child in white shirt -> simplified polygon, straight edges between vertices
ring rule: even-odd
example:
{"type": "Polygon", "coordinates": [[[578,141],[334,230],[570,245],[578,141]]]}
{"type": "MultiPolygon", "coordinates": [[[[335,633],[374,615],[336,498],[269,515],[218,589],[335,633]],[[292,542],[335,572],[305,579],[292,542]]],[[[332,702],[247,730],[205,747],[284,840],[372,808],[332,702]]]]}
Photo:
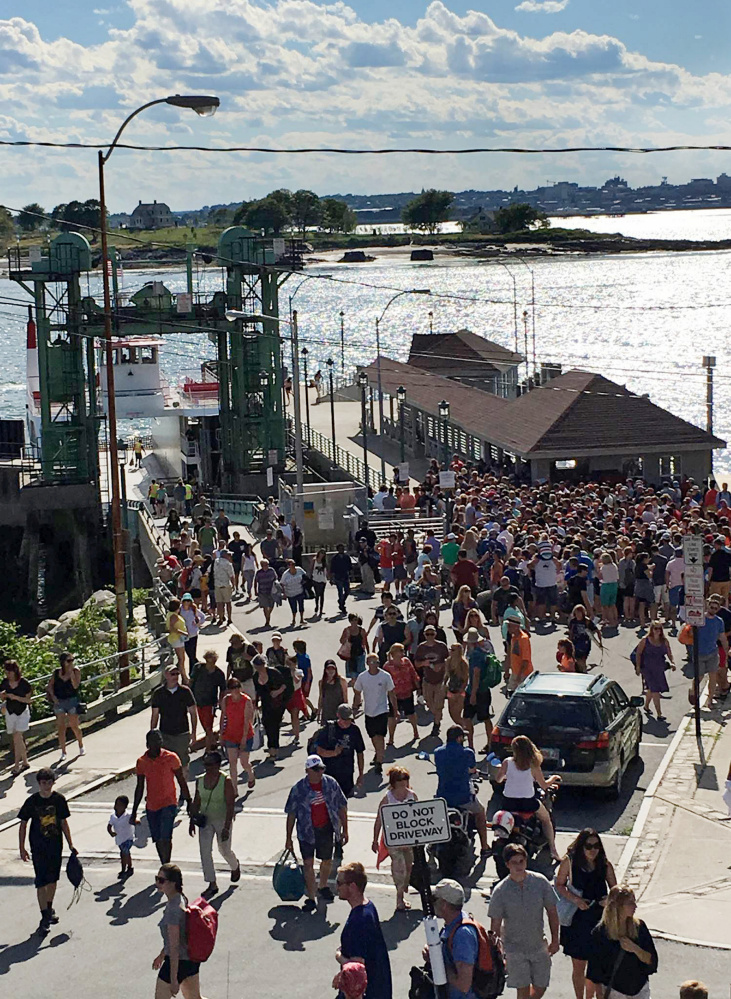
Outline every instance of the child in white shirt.
{"type": "Polygon", "coordinates": [[[120,795],[115,799],[113,812],[110,817],[107,828],[109,835],[115,838],[116,845],[120,848],[121,868],[118,878],[125,879],[134,873],[132,864],[131,851],[135,836],[135,828],[132,823],[130,814],[128,810],[129,798],[125,795],[120,795]]]}

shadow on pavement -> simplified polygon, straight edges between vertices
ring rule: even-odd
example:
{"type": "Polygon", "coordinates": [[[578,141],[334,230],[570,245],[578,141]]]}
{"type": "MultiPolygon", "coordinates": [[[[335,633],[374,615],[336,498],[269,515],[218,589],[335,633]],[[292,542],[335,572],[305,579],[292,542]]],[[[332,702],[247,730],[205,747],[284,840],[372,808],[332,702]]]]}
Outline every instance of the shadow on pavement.
{"type": "Polygon", "coordinates": [[[298,906],[282,904],[276,906],[269,910],[268,916],[275,921],[269,932],[272,939],[282,942],[285,950],[304,951],[306,943],[335,933],[340,924],[330,922],[327,917],[327,909],[321,905],[312,913],[305,912],[298,906]]]}
{"type": "MultiPolygon", "coordinates": [[[[388,919],[381,921],[381,927],[387,944],[388,950],[392,951],[397,949],[400,943],[409,938],[422,923],[423,915],[421,909],[412,908],[411,910],[401,911],[394,911],[388,919]]],[[[411,904],[415,904],[412,897],[411,904]]]]}
{"type": "Polygon", "coordinates": [[[131,919],[146,918],[164,907],[164,899],[153,885],[148,885],[135,894],[123,900],[123,893],[116,894],[112,891],[114,885],[97,893],[96,901],[101,902],[108,901],[109,897],[114,895],[111,908],[106,913],[110,918],[110,925],[119,926],[127,924],[131,919]]]}
{"type": "Polygon", "coordinates": [[[63,933],[57,935],[46,942],[46,938],[34,932],[29,938],[19,943],[5,946],[0,945],[0,975],[8,974],[12,967],[17,964],[23,963],[37,956],[45,942],[47,947],[56,947],[71,940],[69,934],[63,933]]]}

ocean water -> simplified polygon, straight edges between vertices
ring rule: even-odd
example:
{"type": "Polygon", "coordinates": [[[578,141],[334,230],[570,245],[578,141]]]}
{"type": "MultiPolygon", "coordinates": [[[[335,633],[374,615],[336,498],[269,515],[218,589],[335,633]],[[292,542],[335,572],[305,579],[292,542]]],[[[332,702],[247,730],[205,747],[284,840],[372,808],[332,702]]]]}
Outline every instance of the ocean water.
{"type": "MultiPolygon", "coordinates": [[[[552,361],[601,373],[697,425],[706,426],[706,383],[701,361],[704,354],[716,355],[714,432],[731,442],[731,355],[728,332],[731,309],[731,252],[652,253],[623,256],[531,258],[525,266],[513,258],[508,264],[446,256],[429,263],[416,263],[375,249],[375,261],[361,265],[319,264],[289,278],[280,291],[280,315],[287,316],[289,295],[298,313],[301,344],[309,347],[308,370],[311,376],[332,355],[336,373],[349,373],[375,356],[375,321],[397,290],[428,288],[432,296],[403,295],[389,307],[381,323],[381,350],[386,354],[405,361],[413,333],[468,328],[503,345],[524,350],[526,339],[523,311],[527,312],[529,362],[538,362],[552,361]],[[344,312],[345,344],[341,350],[340,311],[344,312]]],[[[25,403],[25,295],[20,287],[0,279],[0,347],[5,375],[0,387],[0,416],[22,416],[25,403]]],[[[718,237],[731,223],[731,212],[719,210],[579,220],[585,227],[607,225],[609,231],[632,231],[632,235],[672,235],[694,238],[718,237]]],[[[214,354],[206,334],[180,332],[166,336],[162,354],[164,374],[173,382],[198,374],[201,362],[214,354]]],[[[125,288],[130,292],[150,278],[163,280],[172,291],[185,290],[184,270],[126,271],[125,288]]],[[[196,290],[208,294],[221,287],[221,271],[211,268],[196,273],[196,290]]],[[[717,472],[731,472],[731,451],[717,452],[717,472]]],[[[88,293],[99,294],[98,282],[89,281],[88,293]]],[[[286,341],[289,327],[282,325],[282,334],[286,341]]]]}

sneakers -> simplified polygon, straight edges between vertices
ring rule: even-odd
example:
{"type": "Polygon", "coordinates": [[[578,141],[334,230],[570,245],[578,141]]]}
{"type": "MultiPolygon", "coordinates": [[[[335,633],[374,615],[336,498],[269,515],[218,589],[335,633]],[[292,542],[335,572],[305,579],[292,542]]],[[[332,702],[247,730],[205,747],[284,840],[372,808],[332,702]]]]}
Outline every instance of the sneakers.
{"type": "Polygon", "coordinates": [[[231,872],[231,882],[234,883],[239,882],[241,875],[240,863],[235,870],[231,872]]]}
{"type": "Polygon", "coordinates": [[[84,757],[86,754],[85,747],[81,746],[78,753],[79,757],[84,757]]]}
{"type": "Polygon", "coordinates": [[[307,898],[303,905],[303,911],[308,912],[313,912],[316,908],[316,903],[314,899],[307,898]]]}
{"type": "Polygon", "coordinates": [[[56,914],[54,909],[50,905],[46,910],[47,919],[49,923],[55,925],[59,923],[59,918],[56,914]]]}
{"type": "Polygon", "coordinates": [[[320,898],[327,902],[333,902],[335,898],[334,894],[328,885],[318,890],[318,894],[320,898]]]}
{"type": "Polygon", "coordinates": [[[60,761],[58,762],[62,763],[66,762],[67,758],[67,752],[64,750],[61,754],[60,761]]]}

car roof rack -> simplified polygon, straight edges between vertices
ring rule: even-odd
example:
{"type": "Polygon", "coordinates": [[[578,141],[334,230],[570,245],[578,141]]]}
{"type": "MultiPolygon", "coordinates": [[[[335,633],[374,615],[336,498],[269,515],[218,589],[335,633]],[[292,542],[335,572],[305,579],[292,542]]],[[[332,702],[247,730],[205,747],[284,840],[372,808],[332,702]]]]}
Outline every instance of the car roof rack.
{"type": "Polygon", "coordinates": [[[587,687],[587,691],[591,690],[595,684],[599,682],[607,679],[606,675],[602,673],[594,675],[587,687]]]}

